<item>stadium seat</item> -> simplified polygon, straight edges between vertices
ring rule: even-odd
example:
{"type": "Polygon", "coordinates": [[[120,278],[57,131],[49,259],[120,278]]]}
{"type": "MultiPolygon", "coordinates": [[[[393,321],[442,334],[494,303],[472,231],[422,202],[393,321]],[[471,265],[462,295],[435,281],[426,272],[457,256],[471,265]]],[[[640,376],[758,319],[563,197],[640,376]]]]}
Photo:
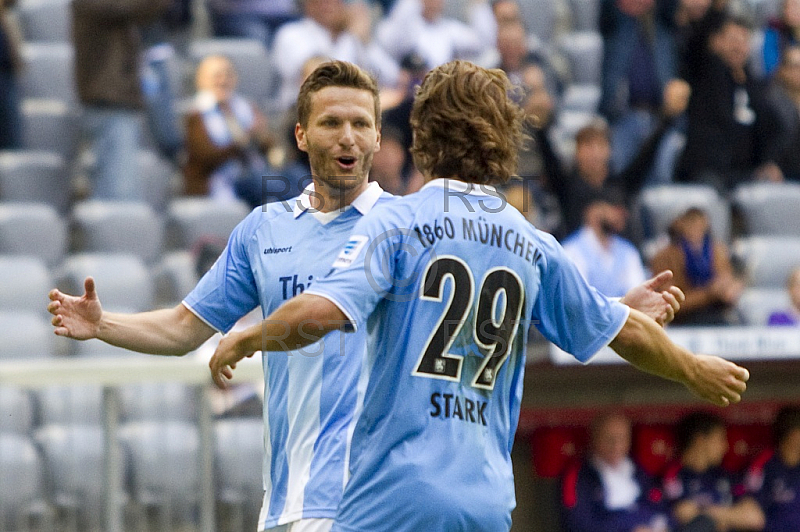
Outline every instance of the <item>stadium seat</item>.
{"type": "Polygon", "coordinates": [[[33,42],[71,43],[71,23],[70,2],[63,0],[25,0],[18,3],[18,11],[24,41],[33,42]]]}
{"type": "MultiPolygon", "coordinates": [[[[68,161],[72,160],[76,155],[81,136],[79,118],[76,112],[65,102],[52,99],[25,99],[21,106],[23,138],[23,148],[30,150],[38,150],[53,151],[61,155],[68,161]]],[[[66,173],[62,176],[62,186],[55,190],[65,198],[69,197],[70,174],[66,173]]]]}
{"type": "Polygon", "coordinates": [[[186,384],[175,382],[150,382],[123,386],[119,388],[120,406],[120,413],[122,420],[129,422],[136,421],[180,421],[191,422],[197,420],[197,396],[194,388],[186,384]]]}
{"type": "Polygon", "coordinates": [[[639,204],[635,214],[640,218],[644,238],[649,239],[655,238],[666,233],[668,227],[676,217],[692,207],[697,207],[703,209],[709,217],[712,232],[716,238],[723,242],[728,242],[730,238],[730,211],[728,203],[720,196],[714,188],[706,185],[690,184],[674,184],[643,189],[638,200],[639,204]]]}
{"type": "Polygon", "coordinates": [[[234,38],[211,38],[194,40],[190,43],[188,54],[195,67],[199,64],[202,59],[212,54],[221,54],[231,59],[238,74],[238,83],[237,92],[250,99],[256,104],[263,107],[266,101],[273,96],[275,88],[275,74],[270,62],[269,54],[262,42],[256,39],[234,38]]]}
{"type": "Polygon", "coordinates": [[[767,325],[769,317],[773,312],[785,311],[791,308],[791,303],[787,291],[783,288],[749,288],[744,290],[737,303],[737,309],[744,319],[747,325],[756,326],[762,326],[767,325]]]}
{"type": "Polygon", "coordinates": [[[523,2],[519,2],[520,11],[526,28],[528,32],[534,34],[541,42],[552,42],[554,38],[558,15],[556,3],[551,0],[528,0],[523,2]]]}
{"type": "Polygon", "coordinates": [[[735,191],[733,201],[743,218],[746,234],[753,236],[762,235],[785,236],[800,235],[800,217],[798,217],[798,206],[800,206],[800,184],[796,183],[749,183],[739,186],[735,191]]]}
{"type": "MultiPolygon", "coordinates": [[[[90,358],[90,357],[99,358],[132,357],[140,357],[140,354],[129,350],[114,346],[97,339],[92,339],[79,342],[69,342],[70,354],[77,357],[90,358]]],[[[127,309],[115,308],[114,311],[119,312],[123,312],[127,309]]]]}
{"type": "Polygon", "coordinates": [[[600,85],[602,74],[601,70],[603,59],[603,38],[597,31],[587,31],[585,32],[572,32],[561,36],[558,40],[557,47],[569,61],[572,83],[600,85]]]}
{"type": "Polygon", "coordinates": [[[23,389],[13,386],[4,384],[0,386],[0,433],[15,433],[24,435],[29,433],[33,426],[34,419],[33,412],[33,403],[29,392],[23,389]]]}
{"type": "Polygon", "coordinates": [[[574,83],[567,86],[561,99],[560,108],[564,110],[596,114],[601,95],[601,89],[598,85],[592,84],[580,84],[574,83]]]}
{"type": "Polygon", "coordinates": [[[30,256],[0,255],[0,310],[7,311],[19,311],[46,314],[47,295],[53,284],[48,268],[41,259],[30,256]]]}
{"type": "Polygon", "coordinates": [[[195,286],[199,280],[197,275],[194,256],[191,252],[183,250],[164,254],[161,261],[153,268],[153,277],[155,282],[158,304],[166,306],[173,306],[181,301],[195,286]]]}
{"type": "Polygon", "coordinates": [[[236,528],[245,530],[243,522],[248,515],[256,516],[261,503],[264,486],[262,473],[264,456],[264,426],[262,418],[241,418],[216,421],[214,429],[215,439],[214,457],[217,492],[217,500],[222,503],[231,507],[233,519],[243,525],[236,528]]]}
{"type": "Polygon", "coordinates": [[[772,445],[772,431],[770,426],[759,424],[750,424],[746,425],[729,425],[727,429],[729,448],[723,460],[722,467],[732,474],[740,474],[757,455],[772,445]]]}
{"type": "Polygon", "coordinates": [[[744,265],[750,286],[760,288],[773,288],[778,289],[786,286],[787,277],[793,268],[800,265],[800,237],[750,237],[737,240],[733,247],[733,253],[744,265]]]}
{"type": "Polygon", "coordinates": [[[163,219],[146,203],[140,202],[107,201],[101,200],[88,200],[75,205],[72,211],[72,218],[78,243],[73,247],[77,252],[104,252],[132,254],[147,262],[157,259],[162,251],[164,227],[163,219]]]}
{"type": "Polygon", "coordinates": [[[43,470],[41,457],[30,437],[13,433],[0,433],[0,492],[0,530],[31,530],[28,526],[30,517],[36,513],[40,513],[43,502],[43,470]]]}
{"type": "Polygon", "coordinates": [[[38,416],[41,425],[80,424],[101,425],[103,421],[103,388],[99,385],[76,385],[74,386],[52,386],[43,388],[35,392],[38,416]]]}
{"type": "Polygon", "coordinates": [[[138,157],[138,162],[144,186],[144,201],[159,213],[164,212],[175,194],[176,188],[180,187],[176,180],[176,168],[169,162],[159,156],[155,152],[148,150],[140,150],[138,157]]]}
{"type": "Polygon", "coordinates": [[[601,0],[569,0],[570,11],[572,16],[572,20],[573,28],[577,31],[599,31],[599,21],[601,0]]]}
{"type": "Polygon", "coordinates": [[[118,310],[143,311],[152,309],[154,300],[152,280],[146,267],[141,259],[132,254],[112,253],[83,253],[69,256],[64,262],[63,270],[58,285],[65,293],[82,294],[84,290],[84,279],[90,275],[95,279],[97,291],[104,308],[108,310],[118,310]]]}
{"type": "Polygon", "coordinates": [[[533,468],[537,476],[544,478],[557,478],[562,474],[567,464],[579,457],[588,442],[588,431],[583,427],[539,427],[533,431],[532,442],[533,468]]]}
{"type": "Polygon", "coordinates": [[[78,101],[74,73],[74,49],[71,42],[59,42],[37,43],[28,42],[22,45],[21,52],[25,67],[22,72],[20,82],[20,94],[23,99],[34,98],[55,99],[73,105],[78,101]]]}
{"type": "Polygon", "coordinates": [[[63,258],[67,245],[67,232],[66,225],[53,207],[48,204],[0,202],[0,252],[4,255],[18,255],[38,257],[51,267],[59,263],[63,258]]]}
{"type": "Polygon", "coordinates": [[[34,437],[41,450],[51,493],[51,500],[58,509],[69,512],[74,516],[81,516],[72,522],[78,522],[88,529],[99,530],[102,514],[104,498],[104,471],[105,449],[104,431],[101,425],[83,424],[72,424],[68,425],[46,425],[36,431],[34,437]]]}
{"type": "Polygon", "coordinates": [[[55,339],[50,322],[42,316],[41,312],[0,311],[0,350],[0,359],[17,360],[24,359],[45,358],[54,356],[55,350],[55,339]]]}
{"type": "Polygon", "coordinates": [[[0,152],[0,198],[4,202],[34,202],[45,203],[52,206],[62,212],[66,210],[70,199],[70,181],[67,165],[63,157],[56,152],[46,151],[26,151],[8,151],[0,152]]]}
{"type": "Polygon", "coordinates": [[[235,226],[250,212],[249,206],[242,202],[222,202],[213,200],[209,198],[179,198],[171,202],[167,214],[167,236],[168,248],[177,249],[189,249],[196,245],[203,240],[210,240],[226,242],[235,226]]]}
{"type": "Polygon", "coordinates": [[[130,465],[129,492],[135,503],[144,507],[162,509],[179,518],[186,518],[199,501],[200,491],[199,465],[200,461],[199,433],[195,425],[183,422],[135,422],[122,425],[119,431],[120,440],[130,465]]]}
{"type": "Polygon", "coordinates": [[[644,470],[653,477],[660,477],[672,459],[675,451],[675,445],[672,426],[666,425],[648,425],[635,426],[633,432],[631,454],[634,460],[644,470]]]}

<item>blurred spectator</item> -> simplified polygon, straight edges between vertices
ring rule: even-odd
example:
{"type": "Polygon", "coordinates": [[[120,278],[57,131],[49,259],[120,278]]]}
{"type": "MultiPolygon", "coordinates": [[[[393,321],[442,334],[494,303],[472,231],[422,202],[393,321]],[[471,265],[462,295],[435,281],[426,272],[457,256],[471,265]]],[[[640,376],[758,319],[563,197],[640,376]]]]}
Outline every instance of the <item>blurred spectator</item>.
{"type": "Polygon", "coordinates": [[[276,33],[272,51],[273,62],[280,75],[279,103],[284,110],[294,103],[303,79],[303,66],[308,59],[318,56],[352,62],[371,72],[382,86],[395,86],[399,68],[396,63],[372,38],[372,24],[370,9],[361,2],[347,4],[342,0],[302,0],[303,18],[298,21],[285,24],[276,33]]]}
{"type": "Polygon", "coordinates": [[[20,98],[17,78],[22,65],[22,59],[20,53],[20,46],[23,41],[15,21],[12,17],[10,11],[17,0],[0,0],[0,149],[16,149],[22,146],[22,125],[20,111],[20,98]]]}
{"type": "Polygon", "coordinates": [[[490,47],[495,45],[498,29],[507,23],[514,23],[521,22],[521,18],[520,7],[516,0],[477,0],[470,3],[468,15],[469,24],[477,33],[485,47],[490,47]]]}
{"type": "Polygon", "coordinates": [[[294,196],[298,193],[298,187],[279,178],[268,179],[263,176],[277,176],[275,172],[269,168],[265,158],[266,151],[271,147],[272,141],[265,118],[256,107],[235,92],[237,77],[233,64],[225,56],[213,55],[204,59],[197,68],[196,81],[197,92],[192,109],[186,119],[187,159],[184,169],[185,193],[189,195],[208,195],[219,200],[229,200],[239,197],[254,207],[271,200],[294,196]]]}
{"type": "Polygon", "coordinates": [[[770,21],[764,33],[763,56],[764,73],[767,77],[772,74],[779,65],[782,57],[787,47],[799,45],[800,29],[800,0],[784,0],[779,18],[770,21]]]}
{"type": "Polygon", "coordinates": [[[729,191],[738,184],[753,178],[779,181],[784,178],[776,162],[781,152],[780,125],[774,109],[770,106],[765,86],[754,78],[748,70],[751,45],[751,31],[746,21],[724,14],[722,2],[713,4],[702,19],[691,24],[691,30],[686,46],[683,68],[684,77],[693,87],[688,109],[687,142],[676,175],[677,180],[708,183],[723,191],[729,191]]]}
{"type": "Polygon", "coordinates": [[[658,532],[667,530],[667,520],[661,505],[661,494],[650,477],[633,462],[629,456],[631,445],[631,425],[627,418],[619,414],[607,414],[594,420],[591,429],[591,454],[579,463],[573,465],[566,472],[562,481],[562,502],[565,527],[568,532],[658,532]]]}
{"type": "Polygon", "coordinates": [[[766,517],[764,530],[770,532],[794,532],[800,530],[800,409],[796,406],[785,406],[778,412],[773,427],[776,445],[774,450],[768,450],[755,459],[746,476],[745,483],[746,489],[758,501],[766,517]]]}
{"type": "Polygon", "coordinates": [[[398,0],[388,17],[378,24],[376,31],[376,37],[382,46],[397,60],[411,53],[415,53],[422,57],[428,66],[432,68],[454,59],[476,59],[487,47],[474,29],[459,21],[443,15],[444,0],[398,0]]]}
{"type": "Polygon", "coordinates": [[[580,129],[575,137],[575,160],[571,171],[565,170],[549,140],[550,119],[545,106],[540,109],[529,108],[541,121],[543,127],[535,130],[535,139],[542,154],[548,186],[558,197],[564,219],[566,235],[572,233],[581,225],[583,212],[590,200],[603,190],[613,190],[627,205],[642,187],[647,174],[653,163],[659,143],[675,117],[685,110],[689,90],[683,82],[675,80],[666,86],[662,118],[658,127],[648,138],[631,164],[620,173],[615,174],[610,167],[611,148],[609,128],[603,120],[598,119],[580,129]]]}
{"type": "Polygon", "coordinates": [[[84,125],[96,161],[91,173],[94,197],[103,199],[134,200],[143,198],[143,185],[136,158],[140,147],[140,125],[142,117],[143,100],[139,67],[141,63],[141,28],[165,14],[171,0],[130,0],[123,2],[108,2],[104,0],[74,0],[72,4],[72,35],[75,48],[75,64],[78,92],[83,108],[84,125]]]}
{"type": "Polygon", "coordinates": [[[603,0],[601,6],[600,29],[604,39],[602,81],[602,89],[599,110],[610,123],[612,131],[612,166],[617,172],[629,165],[646,138],[657,126],[661,108],[663,91],[669,81],[677,76],[676,44],[673,29],[674,15],[671,2],[651,0],[603,0]]]}
{"type": "Polygon", "coordinates": [[[795,326],[800,325],[800,266],[796,266],[791,272],[787,280],[787,288],[792,306],[793,307],[787,310],[777,311],[770,314],[768,321],[768,325],[786,325],[795,326]]]}
{"type": "Polygon", "coordinates": [[[222,38],[250,38],[259,40],[269,49],[277,29],[283,24],[298,19],[298,14],[293,0],[207,0],[207,7],[213,35],[222,38]]]}
{"type": "Polygon", "coordinates": [[[782,138],[783,144],[777,163],[786,179],[800,180],[800,135],[800,46],[793,45],[785,48],[780,63],[772,81],[770,95],[782,125],[783,134],[782,138]]]}
{"type": "Polygon", "coordinates": [[[764,526],[764,517],[757,503],[750,497],[735,499],[733,493],[733,481],[730,476],[721,466],[724,457],[728,450],[727,430],[725,423],[720,417],[708,412],[694,412],[683,417],[676,426],[675,433],[679,460],[667,469],[664,480],[664,492],[667,502],[671,505],[673,517],[677,525],[677,530],[683,532],[711,532],[735,530],[762,530],[764,526]]]}
{"type": "Polygon", "coordinates": [[[740,322],[735,311],[735,305],[741,294],[744,286],[742,282],[734,276],[728,248],[725,244],[714,239],[711,233],[707,214],[699,208],[691,208],[674,220],[669,229],[670,235],[670,243],[654,255],[650,263],[651,271],[672,270],[674,274],[673,283],[685,293],[686,298],[675,318],[675,324],[708,325],[722,325],[740,322]]]}
{"type": "Polygon", "coordinates": [[[579,230],[564,240],[563,247],[566,254],[575,264],[587,282],[607,297],[623,297],[627,291],[645,281],[647,277],[638,249],[629,241],[618,235],[625,229],[627,214],[625,207],[613,198],[598,197],[589,203],[584,212],[584,224],[579,230]]]}

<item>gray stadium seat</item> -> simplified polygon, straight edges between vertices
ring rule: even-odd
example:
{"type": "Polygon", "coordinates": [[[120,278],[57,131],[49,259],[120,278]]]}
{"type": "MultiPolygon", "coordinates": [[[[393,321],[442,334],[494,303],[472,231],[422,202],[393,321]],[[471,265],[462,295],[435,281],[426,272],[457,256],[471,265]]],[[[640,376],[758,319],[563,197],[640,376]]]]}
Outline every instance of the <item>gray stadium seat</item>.
{"type": "Polygon", "coordinates": [[[644,237],[648,239],[655,238],[666,233],[667,229],[674,219],[691,207],[697,207],[703,209],[709,217],[712,232],[717,239],[727,243],[730,239],[730,211],[728,203],[720,196],[714,188],[706,185],[688,184],[674,184],[643,189],[638,200],[639,206],[635,215],[640,217],[644,237]]]}
{"type": "Polygon", "coordinates": [[[177,249],[188,249],[205,239],[226,242],[235,226],[246,217],[250,210],[244,202],[222,202],[213,200],[209,198],[179,198],[171,202],[167,214],[167,236],[168,248],[177,249]]]}
{"type": "Polygon", "coordinates": [[[800,235],[800,217],[797,213],[800,209],[800,183],[768,183],[749,183],[741,185],[735,190],[733,200],[735,206],[743,216],[746,233],[750,235],[764,235],[785,236],[800,235]]]}
{"type": "Polygon", "coordinates": [[[101,522],[104,496],[104,470],[105,448],[104,433],[101,425],[80,423],[67,425],[46,425],[36,431],[34,437],[42,452],[47,477],[51,490],[51,499],[57,508],[68,511],[81,516],[77,521],[87,528],[98,530],[101,522]]]}
{"type": "Polygon", "coordinates": [[[70,2],[66,0],[24,0],[18,4],[20,23],[24,40],[31,42],[42,42],[69,43],[71,39],[71,23],[70,2]]]}
{"type": "Polygon", "coordinates": [[[765,288],[782,288],[786,286],[787,278],[792,269],[800,265],[800,237],[769,237],[763,236],[743,238],[736,241],[733,247],[734,255],[744,264],[750,285],[754,287],[765,288]]]}
{"type": "Polygon", "coordinates": [[[601,0],[569,0],[570,9],[574,31],[599,31],[599,21],[601,0]]]}
{"type": "Polygon", "coordinates": [[[785,289],[772,288],[748,288],[742,294],[737,303],[737,309],[743,317],[747,325],[756,326],[760,326],[767,325],[769,317],[773,312],[785,311],[792,307],[787,293],[785,289]]]}
{"type": "Polygon", "coordinates": [[[74,247],[75,251],[125,253],[132,254],[147,262],[152,261],[159,257],[162,251],[164,227],[163,220],[148,203],[140,202],[89,200],[75,205],[72,211],[72,217],[78,243],[74,247]]]}
{"type": "Polygon", "coordinates": [[[21,74],[20,91],[22,98],[39,98],[60,100],[73,105],[78,101],[74,73],[74,50],[71,42],[27,43],[23,44],[21,52],[25,66],[21,74]]]}
{"type": "Polygon", "coordinates": [[[173,306],[178,303],[194,288],[198,281],[195,265],[195,258],[191,252],[183,250],[168,253],[163,255],[162,259],[153,269],[153,277],[155,282],[158,304],[165,306],[173,306]]]}
{"type": "MultiPolygon", "coordinates": [[[[214,454],[217,500],[233,508],[232,517],[242,523],[249,514],[255,516],[262,501],[263,486],[264,427],[262,418],[237,418],[217,421],[214,426],[215,442],[214,454]]],[[[242,526],[237,528],[246,529],[242,526]]]]}
{"type": "Polygon", "coordinates": [[[0,311],[0,350],[0,359],[18,360],[53,357],[55,352],[55,339],[50,322],[42,316],[41,312],[0,311]]]}
{"type": "Polygon", "coordinates": [[[574,83],[567,86],[562,97],[560,105],[561,109],[565,110],[589,113],[596,113],[601,96],[601,90],[600,86],[593,84],[578,84],[574,83]]]}
{"type": "Polygon", "coordinates": [[[67,165],[63,157],[56,152],[46,151],[6,151],[0,152],[0,199],[5,202],[34,202],[47,203],[62,212],[66,210],[70,199],[70,180],[67,165]]]}
{"type": "Polygon", "coordinates": [[[15,433],[24,435],[29,433],[33,426],[34,420],[32,400],[29,391],[13,386],[4,384],[0,386],[0,433],[15,433]]]}
{"type": "Polygon", "coordinates": [[[65,293],[82,294],[84,290],[84,279],[90,275],[95,279],[97,292],[105,309],[112,310],[128,309],[134,311],[150,310],[153,306],[153,282],[143,261],[134,255],[117,253],[84,253],[69,256],[64,262],[63,272],[60,277],[59,286],[65,293]]]}
{"type": "Polygon", "coordinates": [[[181,185],[181,181],[177,174],[176,168],[169,162],[160,157],[152,151],[146,150],[140,150],[138,157],[139,168],[141,172],[144,189],[144,200],[158,212],[164,212],[175,193],[176,189],[181,185]]]}
{"type": "Polygon", "coordinates": [[[527,0],[519,3],[521,14],[527,31],[535,35],[543,42],[552,42],[557,24],[558,15],[556,3],[552,0],[527,0]]]}
{"type": "MultiPolygon", "coordinates": [[[[43,150],[57,152],[69,161],[76,155],[81,136],[79,116],[68,104],[60,100],[48,99],[25,99],[22,104],[22,110],[23,148],[30,150],[43,150]]],[[[67,196],[69,192],[70,175],[63,175],[63,188],[59,188],[58,192],[67,196]]]]}
{"type": "Polygon", "coordinates": [[[197,419],[197,398],[194,388],[186,384],[174,382],[149,382],[123,386],[119,388],[121,418],[126,421],[182,421],[191,422],[197,419]]]}
{"type": "Polygon", "coordinates": [[[52,206],[44,204],[26,203],[9,203],[1,202],[0,207],[0,253],[7,255],[27,255],[38,257],[51,267],[60,262],[64,256],[67,244],[67,232],[66,225],[52,206]]]}
{"type": "Polygon", "coordinates": [[[0,492],[0,530],[28,530],[29,518],[34,514],[40,512],[43,501],[42,460],[31,438],[23,435],[11,433],[0,433],[0,492]]]}
{"type": "Polygon", "coordinates": [[[203,58],[213,54],[222,54],[231,59],[238,73],[238,84],[237,91],[244,96],[253,100],[253,103],[263,106],[268,99],[274,95],[275,76],[268,52],[261,41],[256,39],[232,38],[212,38],[194,40],[190,43],[188,54],[195,68],[203,58]]]}
{"type": "Polygon", "coordinates": [[[11,311],[17,310],[27,312],[46,314],[47,294],[54,285],[49,271],[43,261],[37,257],[27,256],[0,255],[0,310],[11,311]]]}
{"type": "MultiPolygon", "coordinates": [[[[132,351],[108,344],[100,340],[94,339],[76,342],[69,342],[69,346],[72,356],[90,358],[90,357],[99,358],[132,357],[141,357],[142,355],[132,351]]],[[[114,308],[109,310],[116,312],[123,312],[127,309],[114,308]]]]}
{"type": "Polygon", "coordinates": [[[603,40],[601,35],[597,32],[586,31],[588,32],[574,32],[561,36],[558,41],[557,47],[567,58],[570,65],[572,83],[591,84],[597,85],[601,84],[603,53],[603,40]]]}
{"type": "Polygon", "coordinates": [[[133,422],[124,424],[120,427],[119,434],[130,468],[130,494],[136,503],[148,507],[162,507],[184,515],[199,503],[200,487],[199,467],[200,459],[199,431],[194,424],[182,422],[133,422]]]}
{"type": "Polygon", "coordinates": [[[41,425],[51,425],[90,424],[99,425],[103,424],[103,388],[99,385],[77,385],[73,386],[53,386],[40,389],[35,392],[38,415],[41,425]]]}

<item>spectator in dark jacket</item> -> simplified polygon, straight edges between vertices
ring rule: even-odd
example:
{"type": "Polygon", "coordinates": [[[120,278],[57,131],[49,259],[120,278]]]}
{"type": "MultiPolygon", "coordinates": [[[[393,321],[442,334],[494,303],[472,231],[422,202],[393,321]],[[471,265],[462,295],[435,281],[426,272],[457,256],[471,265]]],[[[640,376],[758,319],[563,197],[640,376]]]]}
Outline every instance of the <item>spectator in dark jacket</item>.
{"type": "Polygon", "coordinates": [[[22,146],[22,129],[20,111],[20,101],[17,77],[22,64],[19,48],[21,41],[17,26],[13,22],[8,12],[16,0],[0,0],[0,149],[16,149],[22,146]]]}
{"type": "Polygon", "coordinates": [[[562,480],[562,503],[565,526],[569,532],[654,532],[667,530],[667,520],[660,503],[661,493],[652,479],[632,461],[629,455],[631,444],[631,422],[620,414],[613,413],[601,416],[593,421],[591,433],[591,455],[568,469],[562,480]]]}

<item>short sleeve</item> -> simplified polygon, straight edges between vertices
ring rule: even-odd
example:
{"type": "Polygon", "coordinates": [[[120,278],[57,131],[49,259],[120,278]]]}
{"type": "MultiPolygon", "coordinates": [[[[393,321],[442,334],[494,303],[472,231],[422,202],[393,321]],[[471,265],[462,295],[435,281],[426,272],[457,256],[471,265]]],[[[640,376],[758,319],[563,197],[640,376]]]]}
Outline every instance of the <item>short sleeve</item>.
{"type": "Polygon", "coordinates": [[[532,315],[533,323],[547,339],[582,362],[587,362],[596,352],[610,343],[626,322],[629,312],[628,307],[603,295],[587,283],[575,265],[569,260],[560,244],[550,235],[540,233],[545,260],[541,275],[541,287],[533,307],[532,315]]]}
{"type": "Polygon", "coordinates": [[[234,229],[224,250],[212,267],[201,279],[197,285],[182,303],[199,318],[216,330],[225,333],[229,331],[238,320],[258,306],[258,291],[246,246],[249,239],[253,237],[257,218],[261,211],[257,209],[234,229]]]}
{"type": "Polygon", "coordinates": [[[399,278],[403,276],[398,267],[401,253],[416,253],[421,246],[418,239],[412,237],[409,232],[391,221],[395,219],[387,209],[373,209],[370,213],[360,220],[354,228],[353,233],[333,264],[330,273],[305,292],[321,296],[335,303],[351,323],[353,331],[363,324],[381,300],[392,295],[403,296],[398,293],[398,289],[408,288],[407,283],[399,278]]]}

